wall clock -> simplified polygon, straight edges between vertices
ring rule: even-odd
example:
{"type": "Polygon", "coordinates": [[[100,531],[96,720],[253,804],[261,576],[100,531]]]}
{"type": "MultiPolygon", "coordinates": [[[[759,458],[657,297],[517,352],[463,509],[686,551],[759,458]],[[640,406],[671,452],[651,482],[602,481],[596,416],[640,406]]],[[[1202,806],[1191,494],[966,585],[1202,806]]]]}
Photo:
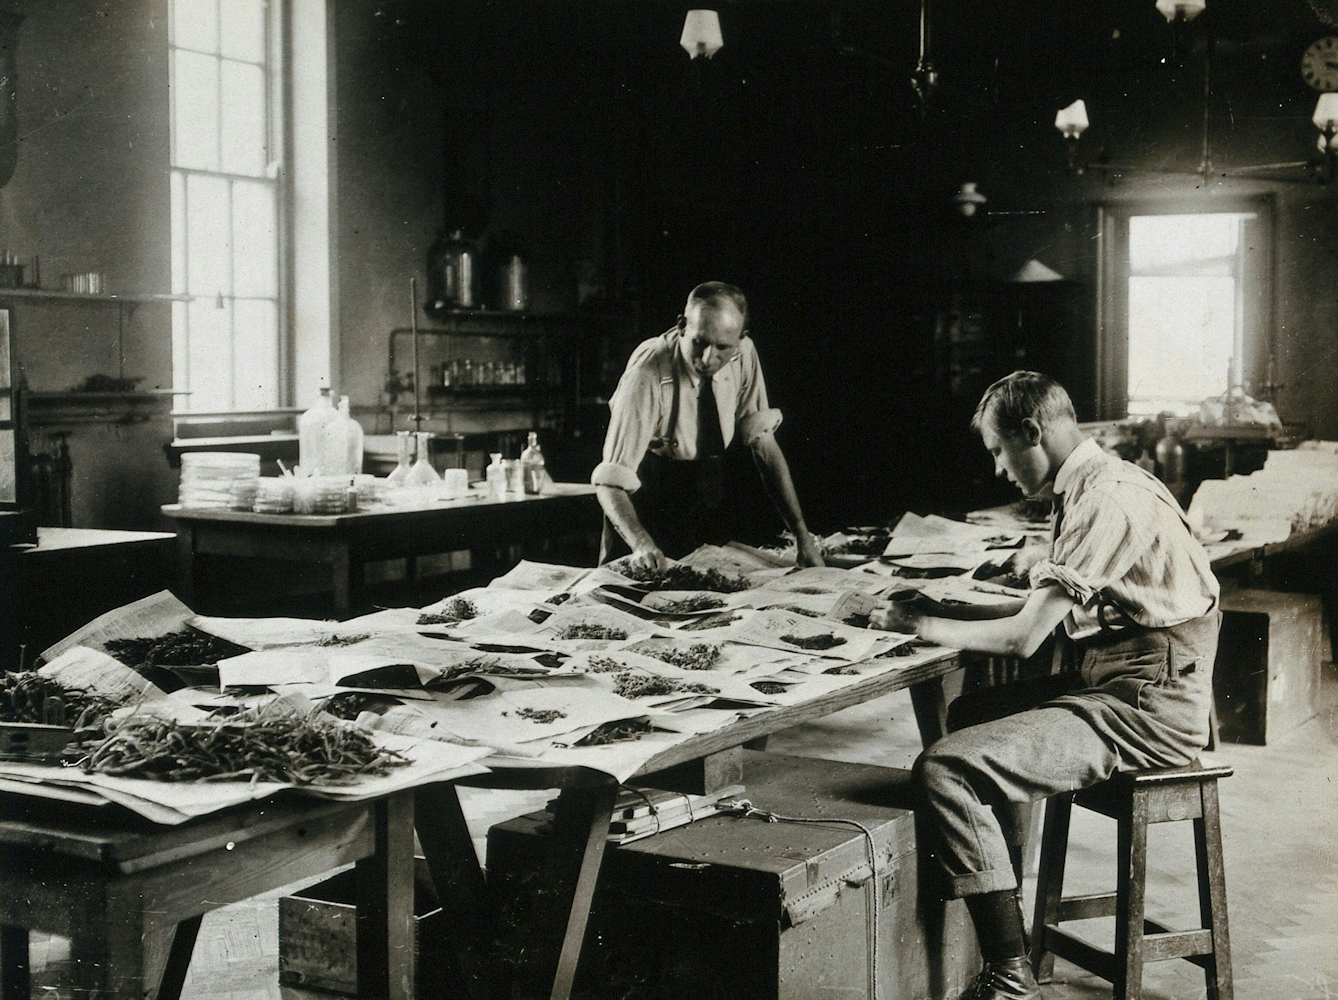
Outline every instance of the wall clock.
{"type": "Polygon", "coordinates": [[[1338,91],[1338,36],[1327,36],[1316,41],[1307,48],[1301,60],[1301,73],[1305,82],[1315,90],[1325,92],[1338,91]]]}

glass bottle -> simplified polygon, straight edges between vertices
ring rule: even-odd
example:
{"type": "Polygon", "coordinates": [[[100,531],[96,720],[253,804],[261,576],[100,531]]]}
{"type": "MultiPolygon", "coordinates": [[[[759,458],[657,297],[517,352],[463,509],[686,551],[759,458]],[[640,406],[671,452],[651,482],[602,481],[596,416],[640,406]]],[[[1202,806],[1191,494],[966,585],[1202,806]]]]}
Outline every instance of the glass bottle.
{"type": "Polygon", "coordinates": [[[395,469],[391,471],[387,479],[387,486],[392,488],[404,485],[411,468],[413,456],[413,446],[412,431],[397,431],[397,453],[398,463],[395,469]]]}
{"type": "Polygon", "coordinates": [[[352,476],[362,473],[363,465],[365,434],[360,423],[351,416],[350,400],[347,395],[340,396],[339,413],[345,422],[346,434],[345,440],[346,450],[346,458],[343,471],[352,476]]]}
{"type": "Polygon", "coordinates": [[[490,462],[485,472],[487,488],[488,499],[500,500],[505,498],[507,487],[507,481],[506,472],[502,462],[502,453],[490,453],[490,462]]]}
{"type": "Polygon", "coordinates": [[[434,435],[430,432],[414,432],[417,439],[417,459],[409,471],[405,485],[413,487],[430,487],[440,483],[440,477],[432,465],[429,458],[429,442],[434,435]]]}
{"type": "Polygon", "coordinates": [[[527,494],[539,494],[544,484],[545,474],[545,461],[538,442],[537,433],[531,430],[528,435],[528,443],[521,455],[521,463],[523,487],[523,492],[527,494]]]}
{"type": "Polygon", "coordinates": [[[328,426],[339,418],[334,407],[330,387],[323,386],[315,403],[298,417],[299,449],[299,465],[306,475],[317,475],[332,471],[325,469],[325,440],[328,426]]]}

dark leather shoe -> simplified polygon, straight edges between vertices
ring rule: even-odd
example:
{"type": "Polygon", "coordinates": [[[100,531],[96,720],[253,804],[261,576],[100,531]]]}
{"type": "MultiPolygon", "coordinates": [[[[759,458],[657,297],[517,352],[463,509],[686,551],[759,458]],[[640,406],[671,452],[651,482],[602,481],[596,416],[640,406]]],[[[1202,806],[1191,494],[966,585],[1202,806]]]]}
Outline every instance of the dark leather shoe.
{"type": "Polygon", "coordinates": [[[999,962],[987,963],[971,987],[961,995],[960,1000],[1041,1000],[1041,993],[1027,959],[1023,956],[999,962]]]}

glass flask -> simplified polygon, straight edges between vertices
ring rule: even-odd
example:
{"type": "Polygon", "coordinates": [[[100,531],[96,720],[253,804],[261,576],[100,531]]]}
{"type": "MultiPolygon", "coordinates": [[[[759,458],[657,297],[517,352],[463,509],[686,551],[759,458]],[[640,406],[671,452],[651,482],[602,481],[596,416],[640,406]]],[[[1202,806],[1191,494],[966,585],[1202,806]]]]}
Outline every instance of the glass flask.
{"type": "Polygon", "coordinates": [[[417,439],[417,459],[409,471],[405,485],[413,487],[429,487],[440,483],[440,477],[429,460],[429,443],[434,434],[430,432],[414,432],[417,439]]]}
{"type": "Polygon", "coordinates": [[[413,446],[412,431],[397,431],[397,449],[398,463],[396,467],[389,475],[387,479],[387,486],[393,488],[405,485],[411,466],[413,458],[413,446]]]}

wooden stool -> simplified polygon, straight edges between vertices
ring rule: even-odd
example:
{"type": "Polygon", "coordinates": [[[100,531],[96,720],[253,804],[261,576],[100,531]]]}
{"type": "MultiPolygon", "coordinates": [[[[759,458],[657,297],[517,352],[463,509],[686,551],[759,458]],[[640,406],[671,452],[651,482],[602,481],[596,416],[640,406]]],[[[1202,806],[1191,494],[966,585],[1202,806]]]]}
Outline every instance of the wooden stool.
{"type": "Polygon", "coordinates": [[[1049,981],[1056,954],[1114,983],[1114,1000],[1141,1000],[1143,963],[1183,958],[1204,968],[1208,1000],[1233,1000],[1225,879],[1216,781],[1232,774],[1231,766],[1204,766],[1197,761],[1189,767],[1121,773],[1094,787],[1049,798],[1046,810],[1031,948],[1031,962],[1039,981],[1049,981]],[[1176,932],[1144,916],[1148,825],[1193,819],[1202,928],[1176,932]],[[1065,897],[1062,892],[1071,809],[1074,803],[1115,819],[1118,824],[1118,889],[1113,893],[1065,897]],[[1087,943],[1060,928],[1061,922],[1111,916],[1117,918],[1114,953],[1087,943]]]}

